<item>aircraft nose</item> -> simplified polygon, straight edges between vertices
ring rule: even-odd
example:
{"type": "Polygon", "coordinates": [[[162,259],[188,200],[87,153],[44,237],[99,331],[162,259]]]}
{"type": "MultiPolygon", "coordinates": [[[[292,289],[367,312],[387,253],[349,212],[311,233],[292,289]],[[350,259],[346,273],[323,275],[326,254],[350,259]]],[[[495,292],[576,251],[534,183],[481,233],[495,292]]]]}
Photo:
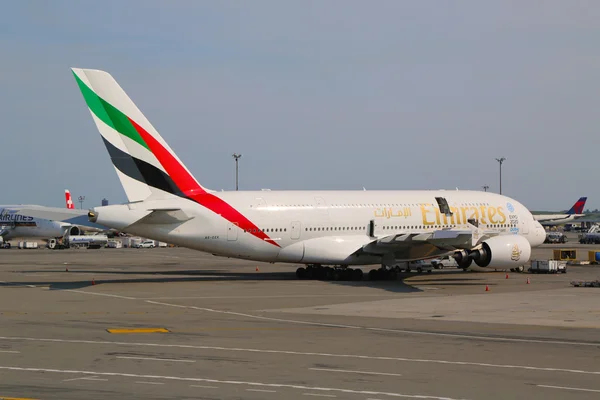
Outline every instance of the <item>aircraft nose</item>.
{"type": "Polygon", "coordinates": [[[543,226],[537,221],[534,222],[535,230],[535,242],[534,246],[540,245],[543,244],[546,238],[546,232],[543,226]]]}

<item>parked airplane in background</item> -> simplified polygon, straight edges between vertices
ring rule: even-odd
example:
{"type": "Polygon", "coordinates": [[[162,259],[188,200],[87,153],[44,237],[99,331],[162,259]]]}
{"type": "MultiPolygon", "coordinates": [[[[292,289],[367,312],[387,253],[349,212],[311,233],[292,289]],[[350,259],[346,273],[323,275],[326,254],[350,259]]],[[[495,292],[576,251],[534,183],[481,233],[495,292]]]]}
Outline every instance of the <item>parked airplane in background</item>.
{"type": "Polygon", "coordinates": [[[39,213],[43,214],[57,209],[42,206],[32,205],[6,205],[0,207],[0,242],[18,238],[41,238],[45,239],[61,237],[67,235],[80,235],[82,232],[82,226],[91,225],[85,216],[84,210],[73,210],[59,209],[62,211],[77,211],[79,212],[69,214],[65,220],[56,220],[36,217],[31,214],[39,213]]]}
{"type": "MultiPolygon", "coordinates": [[[[381,264],[383,269],[399,261],[415,260],[451,254],[465,270],[473,262],[482,267],[515,268],[529,261],[532,247],[544,243],[545,231],[525,207],[513,199],[489,192],[467,191],[253,191],[216,192],[202,187],[109,73],[96,70],[73,69],[74,76],[100,133],[128,199],[128,204],[96,207],[88,213],[91,221],[130,233],[223,256],[269,262],[299,263],[309,265],[309,269],[299,268],[296,274],[301,277],[312,274],[313,268],[328,265],[338,266],[381,264]]],[[[363,276],[361,270],[350,270],[343,275],[358,279],[363,276]]]]}
{"type": "Polygon", "coordinates": [[[581,197],[569,210],[562,213],[551,214],[545,213],[540,212],[540,213],[533,212],[534,218],[544,226],[560,225],[572,222],[586,215],[583,212],[587,198],[588,197],[581,197]]]}
{"type": "Polygon", "coordinates": [[[87,216],[87,211],[74,209],[69,190],[65,190],[66,205],[66,209],[41,206],[37,205],[8,205],[0,206],[0,243],[17,238],[39,238],[46,239],[62,237],[66,235],[73,236],[78,236],[82,234],[84,230],[104,231],[109,228],[90,222],[87,216]]]}

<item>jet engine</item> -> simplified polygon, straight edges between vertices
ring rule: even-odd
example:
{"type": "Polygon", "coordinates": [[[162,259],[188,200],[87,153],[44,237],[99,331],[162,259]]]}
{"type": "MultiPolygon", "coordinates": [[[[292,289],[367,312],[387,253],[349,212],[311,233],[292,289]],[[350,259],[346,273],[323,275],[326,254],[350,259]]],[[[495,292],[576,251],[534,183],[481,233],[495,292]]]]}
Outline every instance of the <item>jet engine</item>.
{"type": "Polygon", "coordinates": [[[72,226],[69,230],[69,234],[70,236],[74,236],[81,235],[82,233],[81,229],[77,226],[72,226]]]}
{"type": "Polygon", "coordinates": [[[518,235],[503,235],[493,237],[483,242],[480,248],[469,251],[469,257],[480,267],[488,267],[503,269],[513,268],[520,266],[529,261],[531,254],[531,246],[529,242],[525,237],[518,235]]]}
{"type": "Polygon", "coordinates": [[[61,227],[64,229],[63,233],[64,231],[63,237],[64,235],[73,236],[82,235],[82,233],[81,229],[77,226],[73,226],[69,224],[66,224],[61,227]]]}

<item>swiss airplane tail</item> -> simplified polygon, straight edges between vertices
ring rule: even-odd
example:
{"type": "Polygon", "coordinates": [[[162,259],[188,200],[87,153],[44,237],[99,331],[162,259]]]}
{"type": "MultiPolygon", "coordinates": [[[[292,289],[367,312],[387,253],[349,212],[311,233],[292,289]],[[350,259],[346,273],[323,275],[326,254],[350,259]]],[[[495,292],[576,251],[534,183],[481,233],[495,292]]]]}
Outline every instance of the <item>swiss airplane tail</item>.
{"type": "Polygon", "coordinates": [[[74,203],[73,203],[71,195],[69,190],[67,188],[65,191],[66,209],[75,209],[74,203]]]}
{"type": "Polygon", "coordinates": [[[567,214],[571,215],[572,214],[582,214],[584,209],[587,198],[588,197],[581,197],[567,212],[567,214]]]}
{"type": "Polygon", "coordinates": [[[201,186],[177,156],[115,80],[109,73],[98,70],[72,68],[72,72],[85,100],[110,156],[118,176],[130,202],[142,201],[152,196],[156,199],[176,196],[193,198],[197,195],[205,194],[209,191],[201,186]]]}

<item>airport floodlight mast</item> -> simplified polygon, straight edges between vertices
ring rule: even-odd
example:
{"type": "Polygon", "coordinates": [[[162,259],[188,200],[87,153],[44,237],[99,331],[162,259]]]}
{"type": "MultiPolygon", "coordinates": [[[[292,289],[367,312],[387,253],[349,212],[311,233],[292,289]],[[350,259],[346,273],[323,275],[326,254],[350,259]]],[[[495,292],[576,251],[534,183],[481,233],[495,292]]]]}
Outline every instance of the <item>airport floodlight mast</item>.
{"type": "Polygon", "coordinates": [[[499,194],[502,194],[502,165],[505,160],[506,162],[506,158],[502,157],[500,158],[496,158],[496,162],[497,160],[499,163],[499,194]]]}
{"type": "Polygon", "coordinates": [[[78,199],[80,203],[80,209],[83,209],[83,203],[85,199],[85,196],[79,196],[78,199]]]}
{"type": "Polygon", "coordinates": [[[232,156],[235,160],[236,170],[235,176],[236,186],[235,184],[236,189],[234,190],[238,191],[238,182],[239,170],[239,166],[238,161],[240,157],[241,159],[242,154],[233,153],[232,156]]]}
{"type": "Polygon", "coordinates": [[[485,191],[486,193],[489,188],[489,185],[483,185],[482,188],[484,189],[484,193],[485,191]]]}

